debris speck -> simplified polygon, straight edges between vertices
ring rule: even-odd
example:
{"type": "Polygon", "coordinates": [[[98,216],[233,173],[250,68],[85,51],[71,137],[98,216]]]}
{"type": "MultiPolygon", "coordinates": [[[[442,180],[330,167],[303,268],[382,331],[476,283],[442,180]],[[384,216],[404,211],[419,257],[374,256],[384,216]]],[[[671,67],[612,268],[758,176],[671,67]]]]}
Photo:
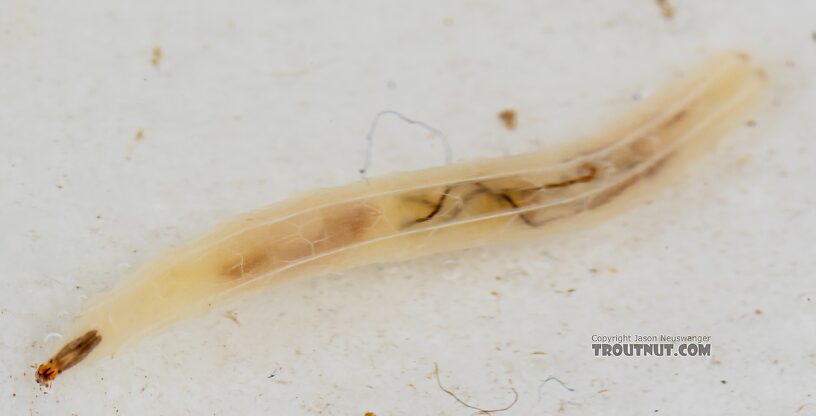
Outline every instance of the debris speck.
{"type": "Polygon", "coordinates": [[[748,127],[755,127],[757,123],[756,122],[756,121],[752,119],[745,121],[745,125],[748,127]]]}
{"type": "Polygon", "coordinates": [[[753,160],[754,155],[749,153],[744,155],[737,160],[737,165],[741,168],[745,167],[749,163],[753,160]]]}
{"type": "Polygon", "coordinates": [[[758,308],[754,310],[754,314],[757,315],[761,315],[763,314],[763,310],[759,308],[758,308]]]}
{"type": "Polygon", "coordinates": [[[509,130],[514,130],[517,126],[517,114],[515,110],[511,109],[506,109],[499,112],[498,115],[499,118],[505,127],[509,130]]]}
{"type": "Polygon", "coordinates": [[[540,391],[542,386],[550,381],[555,381],[561,385],[562,387],[568,391],[573,392],[576,390],[568,386],[562,381],[556,377],[552,376],[551,376],[544,380],[543,380],[539,386],[540,391]]]}
{"type": "Polygon", "coordinates": [[[233,310],[229,310],[223,313],[223,315],[228,319],[232,321],[237,325],[240,326],[241,324],[237,317],[237,313],[233,310]]]}
{"type": "Polygon", "coordinates": [[[372,162],[372,155],[374,140],[374,134],[377,129],[378,123],[383,116],[390,115],[395,117],[408,124],[416,125],[431,133],[436,138],[440,140],[444,148],[445,160],[446,165],[452,163],[453,159],[452,149],[445,135],[439,130],[421,121],[409,118],[399,112],[391,110],[383,110],[374,117],[366,137],[367,144],[364,164],[362,168],[358,171],[363,179],[367,181],[366,174],[372,162]]]}
{"type": "Polygon", "coordinates": [[[376,414],[374,412],[368,411],[366,412],[365,412],[364,416],[376,416],[376,414]]]}
{"type": "Polygon", "coordinates": [[[158,68],[163,57],[163,52],[161,48],[162,47],[157,46],[153,48],[152,52],[152,56],[150,61],[153,66],[158,68]]]}
{"type": "Polygon", "coordinates": [[[510,389],[514,395],[514,398],[510,404],[502,408],[494,409],[483,409],[469,404],[461,399],[448,389],[443,386],[440,379],[438,366],[435,362],[434,366],[434,370],[432,374],[436,378],[437,384],[440,389],[462,405],[478,412],[475,414],[483,414],[488,415],[494,413],[502,412],[510,409],[516,404],[519,398],[518,392],[512,386],[510,389]]]}
{"type": "Polygon", "coordinates": [[[131,160],[137,144],[143,140],[145,136],[145,132],[144,128],[137,128],[134,134],[133,139],[135,141],[131,143],[125,156],[125,160],[131,160]]]}
{"type": "Polygon", "coordinates": [[[669,20],[673,19],[674,15],[675,15],[675,11],[674,7],[670,4],[669,0],[655,0],[660,9],[661,14],[665,19],[669,20]]]}
{"type": "Polygon", "coordinates": [[[727,384],[727,381],[725,380],[720,380],[721,384],[727,384]]]}

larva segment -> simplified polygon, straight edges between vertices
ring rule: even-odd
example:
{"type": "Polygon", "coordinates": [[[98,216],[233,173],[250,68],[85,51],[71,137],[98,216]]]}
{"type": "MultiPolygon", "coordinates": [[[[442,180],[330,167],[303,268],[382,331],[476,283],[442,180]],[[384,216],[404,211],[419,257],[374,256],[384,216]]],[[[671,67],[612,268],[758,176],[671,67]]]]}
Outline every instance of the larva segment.
{"type": "Polygon", "coordinates": [[[110,355],[125,343],[166,324],[206,311],[213,303],[297,275],[337,271],[363,264],[406,258],[469,246],[521,234],[526,230],[551,229],[609,212],[612,205],[623,206],[630,189],[665,175],[667,168],[715,141],[755,99],[764,81],[764,74],[749,63],[745,55],[725,53],[650,98],[632,114],[603,129],[598,135],[562,149],[397,174],[347,186],[314,192],[242,216],[218,227],[212,234],[168,252],[136,273],[111,292],[98,296],[76,321],[75,338],[37,369],[37,381],[47,382],[86,357],[110,355]]]}
{"type": "Polygon", "coordinates": [[[381,213],[371,207],[364,202],[351,202],[313,212],[309,212],[290,218],[283,224],[276,223],[259,226],[242,234],[228,245],[234,254],[225,256],[221,247],[208,253],[207,256],[223,263],[219,275],[230,280],[254,278],[276,270],[303,259],[322,255],[330,251],[364,240],[367,232],[381,217],[381,213]]]}

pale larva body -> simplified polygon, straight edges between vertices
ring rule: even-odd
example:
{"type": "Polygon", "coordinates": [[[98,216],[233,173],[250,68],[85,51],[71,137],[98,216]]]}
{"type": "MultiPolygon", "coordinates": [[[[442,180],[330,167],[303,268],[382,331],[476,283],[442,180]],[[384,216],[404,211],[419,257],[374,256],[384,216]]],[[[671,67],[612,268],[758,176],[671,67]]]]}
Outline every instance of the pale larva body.
{"type": "Polygon", "coordinates": [[[111,292],[99,295],[77,319],[72,340],[37,370],[38,381],[47,381],[89,355],[99,357],[114,353],[124,344],[157,327],[200,313],[217,301],[297,275],[333,272],[368,263],[402,259],[518,236],[528,231],[547,230],[608,214],[628,200],[618,197],[663,177],[670,166],[711,144],[754,102],[764,82],[764,73],[749,63],[747,57],[737,53],[718,56],[648,99],[632,114],[606,128],[595,137],[561,149],[396,174],[342,187],[316,191],[236,218],[220,226],[209,235],[172,250],[136,272],[111,292]]]}

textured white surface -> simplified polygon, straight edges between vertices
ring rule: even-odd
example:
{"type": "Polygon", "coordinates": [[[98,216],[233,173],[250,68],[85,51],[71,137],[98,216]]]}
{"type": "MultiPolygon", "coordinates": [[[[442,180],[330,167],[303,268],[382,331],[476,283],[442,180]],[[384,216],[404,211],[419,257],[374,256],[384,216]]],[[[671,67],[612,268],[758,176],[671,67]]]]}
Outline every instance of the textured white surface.
{"type": "MultiPolygon", "coordinates": [[[[227,2],[58,2],[6,0],[0,3],[0,273],[0,410],[1,414],[308,415],[467,415],[472,413],[440,390],[431,374],[436,361],[444,384],[468,402],[487,408],[504,407],[518,390],[519,402],[504,414],[816,414],[816,273],[815,146],[816,3],[812,0],[674,1],[676,19],[667,22],[652,1],[400,2],[235,1],[227,2]],[[340,276],[310,276],[243,300],[149,338],[111,360],[69,371],[48,390],[34,385],[31,367],[64,341],[46,334],[64,331],[88,295],[114,286],[120,277],[168,247],[205,232],[218,221],[309,188],[354,182],[364,155],[364,136],[375,112],[393,108],[445,131],[458,161],[538,149],[586,134],[634,105],[633,96],[644,95],[711,52],[732,47],[747,49],[768,70],[772,83],[755,127],[740,126],[717,149],[639,207],[591,229],[535,240],[350,271],[340,276]],[[712,358],[597,358],[592,355],[590,335],[619,333],[712,335],[712,358]],[[498,123],[496,113],[507,106],[519,110],[519,129],[509,132],[498,123]],[[155,46],[164,52],[158,68],[149,63],[155,46]],[[240,326],[223,316],[233,309],[240,326]],[[563,388],[548,377],[557,377],[575,391],[563,388]]],[[[378,131],[373,174],[441,163],[441,148],[417,128],[386,118],[378,131]]]]}

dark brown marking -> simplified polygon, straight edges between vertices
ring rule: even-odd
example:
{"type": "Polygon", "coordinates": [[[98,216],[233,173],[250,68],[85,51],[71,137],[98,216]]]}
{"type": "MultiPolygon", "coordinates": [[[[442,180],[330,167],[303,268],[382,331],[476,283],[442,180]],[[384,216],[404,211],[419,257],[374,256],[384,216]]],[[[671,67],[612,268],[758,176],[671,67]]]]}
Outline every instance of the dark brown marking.
{"type": "MultiPolygon", "coordinates": [[[[519,209],[522,205],[517,203],[512,196],[505,192],[499,192],[495,191],[480,183],[476,183],[477,186],[479,186],[481,191],[488,193],[492,196],[507,203],[511,207],[514,209],[519,209]]],[[[522,213],[518,215],[526,224],[532,227],[535,227],[541,224],[537,224],[527,217],[527,213],[522,213]]]]}
{"type": "Polygon", "coordinates": [[[577,183],[584,183],[589,182],[594,179],[597,173],[597,168],[591,164],[587,163],[581,166],[589,172],[582,176],[564,181],[556,183],[550,184],[546,184],[539,188],[547,189],[551,189],[571,186],[577,183]]]}
{"type": "Polygon", "coordinates": [[[418,223],[425,222],[430,220],[439,213],[441,209],[444,204],[448,194],[452,190],[449,185],[443,192],[438,201],[434,206],[429,214],[424,217],[416,219],[415,222],[418,223]]]}
{"type": "MultiPolygon", "coordinates": [[[[472,199],[481,194],[487,194],[500,201],[504,202],[514,209],[517,209],[525,205],[515,200],[509,193],[514,190],[504,191],[495,191],[479,181],[472,184],[475,188],[463,196],[460,203],[448,211],[447,216],[450,218],[456,218],[472,199]]],[[[578,177],[555,183],[545,184],[537,187],[521,189],[520,192],[533,192],[545,189],[551,189],[567,187],[579,183],[584,183],[592,181],[597,175],[598,169],[593,164],[587,163],[581,166],[587,173],[578,177]]],[[[425,222],[431,219],[439,213],[444,205],[447,197],[456,188],[448,186],[429,215],[414,220],[410,225],[425,222]]],[[[537,223],[530,218],[529,213],[522,213],[518,215],[527,225],[535,227],[544,223],[537,223]]]]}
{"type": "Polygon", "coordinates": [[[621,183],[610,188],[604,192],[593,198],[588,208],[594,208],[607,203],[624,191],[635,184],[642,179],[648,178],[653,175],[671,158],[672,154],[668,154],[654,163],[652,166],[640,173],[633,175],[621,183]]]}
{"type": "Polygon", "coordinates": [[[55,378],[60,373],[72,367],[83,360],[101,341],[101,337],[96,330],[90,330],[81,336],[73,340],[67,344],[45,363],[39,365],[35,374],[36,380],[39,384],[47,383],[55,378]]]}
{"type": "MultiPolygon", "coordinates": [[[[515,209],[520,207],[511,196],[506,193],[500,193],[499,196],[503,198],[507,202],[515,209]]],[[[528,218],[527,215],[529,213],[522,213],[518,216],[529,226],[536,227],[542,224],[537,224],[528,218]]]]}
{"type": "Polygon", "coordinates": [[[479,195],[487,193],[493,194],[493,191],[484,185],[479,182],[475,182],[475,183],[467,185],[473,185],[478,189],[472,190],[463,196],[458,204],[454,208],[449,211],[447,215],[449,218],[453,218],[457,217],[472,199],[479,195]]]}

